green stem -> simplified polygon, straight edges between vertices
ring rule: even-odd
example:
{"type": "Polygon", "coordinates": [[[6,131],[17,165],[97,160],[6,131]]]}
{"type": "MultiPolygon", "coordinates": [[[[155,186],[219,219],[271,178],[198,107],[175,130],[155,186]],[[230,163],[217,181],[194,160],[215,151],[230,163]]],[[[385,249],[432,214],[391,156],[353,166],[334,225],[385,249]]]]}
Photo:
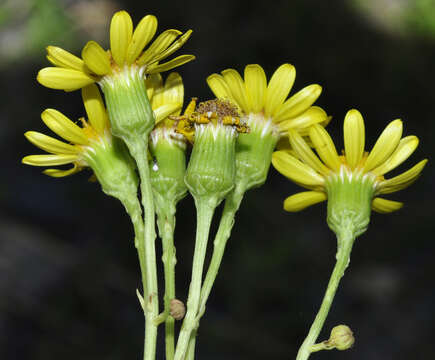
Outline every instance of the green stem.
{"type": "Polygon", "coordinates": [[[195,347],[196,343],[197,329],[196,329],[194,330],[193,330],[189,341],[187,353],[185,359],[186,360],[194,360],[195,356],[195,347]]]}
{"type": "Polygon", "coordinates": [[[132,223],[134,227],[135,235],[135,247],[137,248],[142,278],[142,282],[144,294],[148,293],[147,292],[146,277],[146,271],[144,257],[145,253],[144,244],[144,241],[141,240],[144,238],[144,225],[142,215],[142,211],[139,200],[136,196],[120,196],[119,199],[122,203],[131,219],[132,223]]]}
{"type": "Polygon", "coordinates": [[[174,327],[175,319],[169,315],[170,309],[170,303],[172,299],[175,299],[175,275],[176,255],[174,243],[175,217],[175,206],[174,202],[167,202],[163,209],[157,209],[157,221],[162,242],[163,253],[162,260],[164,264],[165,290],[164,299],[164,310],[163,317],[165,320],[165,336],[166,360],[173,360],[175,351],[174,334],[174,327]]]}
{"type": "Polygon", "coordinates": [[[155,243],[156,234],[155,231],[155,213],[154,204],[149,172],[149,165],[147,160],[148,148],[148,137],[131,136],[126,142],[131,154],[136,161],[140,177],[140,183],[142,196],[141,197],[144,210],[144,238],[139,243],[139,251],[144,253],[142,255],[145,263],[146,274],[143,283],[147,285],[147,292],[144,293],[145,307],[144,311],[145,315],[145,333],[144,360],[155,360],[156,352],[157,330],[157,324],[153,321],[158,315],[159,310],[158,297],[157,274],[155,243]],[[141,242],[144,243],[142,248],[141,242]]]}
{"type": "Polygon", "coordinates": [[[192,269],[192,273],[187,303],[187,310],[179,336],[175,354],[175,360],[184,360],[187,350],[191,333],[197,328],[197,316],[199,308],[201,287],[202,281],[204,263],[206,252],[211,222],[216,207],[219,201],[214,197],[196,197],[195,201],[197,213],[197,225],[195,245],[192,269]]]}
{"type": "Polygon", "coordinates": [[[355,232],[352,226],[342,227],[337,230],[337,240],[338,248],[336,256],[336,263],[326,290],[321,306],[311,327],[307,336],[299,349],[296,360],[304,360],[308,359],[311,353],[316,348],[312,348],[322,328],[328,314],[331,306],[340,281],[350,261],[350,255],[355,238],[355,232]]]}
{"type": "Polygon", "coordinates": [[[214,245],[213,252],[210,263],[201,291],[199,312],[197,318],[198,320],[204,315],[206,303],[208,299],[213,285],[216,279],[222,260],[227,242],[231,234],[231,232],[234,222],[235,215],[239,208],[244,195],[245,189],[244,183],[239,185],[236,189],[229,194],[226,199],[217,234],[214,240],[214,245]]]}

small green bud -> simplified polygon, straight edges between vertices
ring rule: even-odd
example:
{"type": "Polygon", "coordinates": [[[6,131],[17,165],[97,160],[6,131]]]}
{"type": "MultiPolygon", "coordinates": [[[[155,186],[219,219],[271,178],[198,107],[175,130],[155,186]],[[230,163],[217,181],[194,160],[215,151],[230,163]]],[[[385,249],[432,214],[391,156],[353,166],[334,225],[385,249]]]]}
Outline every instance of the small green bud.
{"type": "Polygon", "coordinates": [[[369,224],[371,212],[371,206],[376,188],[376,178],[370,174],[361,172],[351,172],[346,170],[346,167],[343,166],[338,174],[333,173],[325,180],[325,186],[328,198],[327,215],[327,221],[330,228],[337,233],[346,228],[353,232],[354,236],[357,237],[366,231],[369,224]]]}
{"type": "Polygon", "coordinates": [[[339,350],[346,350],[352,347],[355,341],[353,333],[349,327],[345,325],[338,325],[333,328],[331,332],[329,340],[327,340],[328,345],[339,350]]]}
{"type": "Polygon", "coordinates": [[[150,164],[150,178],[153,190],[157,194],[170,202],[176,203],[186,195],[187,189],[184,180],[186,169],[186,144],[183,136],[177,133],[171,128],[163,126],[155,128],[151,133],[150,149],[153,159],[150,164]]]}
{"type": "Polygon", "coordinates": [[[194,197],[212,197],[216,199],[218,203],[231,191],[234,186],[235,174],[235,144],[237,136],[237,126],[232,126],[239,121],[237,112],[233,106],[228,102],[219,100],[212,100],[200,104],[196,112],[192,117],[197,116],[198,118],[194,125],[195,129],[195,139],[192,154],[188,166],[185,178],[185,183],[194,197]]]}
{"type": "Polygon", "coordinates": [[[154,125],[155,121],[154,114],[149,101],[147,94],[143,69],[135,66],[130,66],[102,78],[100,85],[105,96],[106,104],[111,124],[112,133],[126,141],[132,136],[148,136],[154,125]]]}
{"type": "Polygon", "coordinates": [[[236,184],[243,183],[246,190],[254,187],[261,186],[266,180],[271,161],[273,151],[279,138],[279,134],[271,120],[265,121],[262,115],[254,114],[249,114],[247,122],[250,132],[239,134],[236,144],[236,184]]]}
{"type": "Polygon", "coordinates": [[[85,152],[83,156],[87,163],[93,170],[105,194],[118,198],[122,201],[130,198],[132,195],[137,196],[138,180],[135,170],[134,162],[131,158],[124,144],[119,139],[111,137],[93,144],[89,151],[85,152]]]}
{"type": "Polygon", "coordinates": [[[176,320],[180,320],[184,317],[186,310],[185,306],[183,302],[177,299],[172,299],[170,302],[170,315],[176,320]]]}

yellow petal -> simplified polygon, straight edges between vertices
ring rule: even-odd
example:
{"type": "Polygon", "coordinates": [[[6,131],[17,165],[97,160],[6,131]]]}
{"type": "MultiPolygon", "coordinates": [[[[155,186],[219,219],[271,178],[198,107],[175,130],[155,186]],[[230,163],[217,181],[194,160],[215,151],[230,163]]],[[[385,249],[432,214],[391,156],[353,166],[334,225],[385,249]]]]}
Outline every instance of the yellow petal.
{"type": "Polygon", "coordinates": [[[298,158],[299,158],[305,163],[312,168],[318,172],[325,175],[329,173],[330,171],[319,159],[314,153],[302,137],[297,131],[293,130],[289,130],[288,134],[290,143],[293,149],[296,153],[298,158]]]}
{"type": "Polygon", "coordinates": [[[41,115],[43,122],[54,132],[58,135],[67,140],[73,143],[83,145],[87,145],[89,141],[85,134],[83,130],[64,115],[58,111],[53,109],[46,109],[41,115]]]}
{"type": "Polygon", "coordinates": [[[272,163],[275,168],[282,174],[288,178],[300,184],[311,186],[319,186],[323,185],[324,181],[323,177],[318,174],[315,170],[290,155],[285,151],[275,151],[272,156],[272,163]]]}
{"type": "Polygon", "coordinates": [[[317,99],[320,95],[322,91],[322,87],[316,84],[312,84],[304,88],[292,96],[276,109],[276,114],[273,121],[278,122],[290,119],[295,117],[305,112],[317,99]]]}
{"type": "Polygon", "coordinates": [[[103,134],[105,130],[109,127],[109,120],[107,112],[105,108],[104,103],[99,90],[95,84],[90,84],[92,85],[87,86],[82,89],[82,97],[83,101],[89,121],[92,126],[98,133],[103,134]]]}
{"type": "Polygon", "coordinates": [[[112,18],[110,28],[110,45],[112,56],[116,63],[120,66],[124,65],[127,53],[128,48],[132,37],[133,29],[133,25],[132,20],[129,14],[125,11],[117,11],[112,18]]]}
{"type": "Polygon", "coordinates": [[[49,46],[46,48],[47,52],[47,58],[50,62],[56,66],[66,68],[72,69],[84,72],[85,67],[84,66],[84,61],[78,57],[59,47],[53,46],[49,46]]]}
{"type": "Polygon", "coordinates": [[[147,70],[146,72],[150,74],[167,71],[191,61],[195,59],[195,55],[181,55],[177,57],[165,63],[164,63],[157,65],[151,65],[147,70]]]}
{"type": "Polygon", "coordinates": [[[182,106],[182,103],[168,103],[152,110],[154,111],[156,124],[161,121],[168,117],[170,115],[180,111],[182,106]]]}
{"type": "Polygon", "coordinates": [[[401,202],[393,201],[376,197],[372,202],[372,209],[377,212],[380,213],[389,213],[391,212],[396,211],[403,207],[403,203],[401,202]]]}
{"type": "Polygon", "coordinates": [[[345,117],[344,124],[344,139],[345,155],[347,163],[354,169],[360,162],[364,154],[365,142],[365,132],[364,121],[362,116],[358,110],[354,109],[348,111],[345,117]]]}
{"type": "Polygon", "coordinates": [[[152,58],[149,63],[151,64],[152,63],[157,62],[166,58],[172,54],[177,50],[182,47],[185,43],[190,37],[192,33],[192,30],[189,30],[181,36],[169,46],[169,47],[152,58]]]}
{"type": "Polygon", "coordinates": [[[62,165],[67,164],[73,162],[77,160],[77,155],[69,155],[62,154],[58,155],[33,155],[27,156],[22,159],[22,163],[29,165],[36,166],[47,166],[62,165]]]}
{"type": "Polygon", "coordinates": [[[152,101],[153,99],[154,94],[157,90],[162,88],[162,85],[163,81],[161,76],[159,73],[155,73],[148,76],[146,78],[145,85],[146,83],[147,95],[149,100],[152,101]]]}
{"type": "Polygon", "coordinates": [[[47,175],[52,177],[57,178],[68,176],[78,172],[82,169],[76,166],[76,164],[74,164],[74,167],[68,170],[52,169],[47,169],[42,172],[47,175]]]}
{"type": "MultiPolygon", "coordinates": [[[[182,79],[180,75],[175,72],[170,73],[165,82],[163,97],[164,104],[180,104],[180,111],[184,100],[184,88],[182,79]]],[[[179,113],[174,115],[180,114],[179,113]]]]}
{"type": "Polygon", "coordinates": [[[321,108],[316,106],[312,106],[300,115],[294,118],[287,120],[283,121],[278,124],[280,131],[284,132],[290,129],[294,129],[300,132],[303,129],[305,129],[304,133],[308,134],[308,128],[315,124],[319,123],[323,126],[321,123],[327,119],[327,115],[325,111],[321,108]]]}
{"type": "Polygon", "coordinates": [[[378,139],[373,148],[369,154],[364,166],[364,171],[369,171],[377,167],[383,163],[392,153],[397,147],[401,138],[403,129],[402,120],[394,120],[386,127],[378,139]]]}
{"type": "Polygon", "coordinates": [[[44,86],[54,89],[59,89],[67,91],[71,91],[79,89],[85,86],[95,82],[94,78],[93,78],[82,72],[77,70],[61,68],[52,67],[48,67],[40,70],[37,76],[37,81],[44,86]]]}
{"type": "Polygon", "coordinates": [[[220,99],[226,99],[231,101],[235,103],[235,101],[227,84],[222,76],[218,74],[213,74],[207,77],[207,83],[210,88],[216,97],[220,99]]]}
{"type": "Polygon", "coordinates": [[[33,131],[29,131],[24,134],[27,139],[33,144],[41,149],[53,154],[76,154],[80,151],[78,148],[41,133],[33,131]]]}
{"type": "Polygon", "coordinates": [[[244,74],[245,85],[250,105],[251,111],[255,113],[259,113],[263,109],[265,100],[265,96],[267,88],[267,79],[265,73],[263,69],[260,65],[256,64],[250,64],[245,67],[244,74]]]}
{"type": "Polygon", "coordinates": [[[181,33],[179,30],[169,29],[160,34],[146,50],[142,54],[137,61],[138,65],[142,66],[151,62],[152,62],[153,58],[159,54],[167,48],[181,33]]]}
{"type": "Polygon", "coordinates": [[[130,64],[134,63],[145,47],[151,40],[155,34],[157,27],[157,20],[155,16],[151,15],[146,15],[148,16],[143,17],[135,29],[130,43],[127,50],[126,63],[130,64]]]}
{"type": "Polygon", "coordinates": [[[310,128],[309,134],[311,141],[312,141],[319,156],[326,165],[331,169],[338,171],[342,164],[337,153],[335,146],[331,138],[328,133],[321,125],[315,124],[310,128]]]}
{"type": "Polygon", "coordinates": [[[399,175],[387,180],[380,182],[378,194],[385,194],[395,192],[403,189],[407,187],[417,180],[421,172],[425,166],[428,160],[424,159],[405,172],[399,175]]]}
{"type": "Polygon", "coordinates": [[[101,76],[111,73],[111,69],[109,57],[107,53],[97,42],[93,41],[89,41],[85,46],[82,51],[82,57],[87,67],[94,73],[101,76]]]}
{"type": "Polygon", "coordinates": [[[240,107],[245,113],[249,113],[251,109],[250,109],[247,97],[246,89],[243,80],[240,75],[236,70],[232,69],[227,69],[221,72],[224,79],[229,88],[234,99],[240,107]]]}
{"type": "Polygon", "coordinates": [[[401,139],[396,149],[387,160],[378,167],[370,171],[376,175],[384,175],[398,166],[402,163],[414,152],[418,145],[419,141],[416,136],[408,136],[401,139]]]}
{"type": "Polygon", "coordinates": [[[282,105],[284,101],[287,97],[293,85],[295,79],[296,71],[293,65],[289,64],[283,64],[275,71],[270,80],[267,88],[265,102],[265,115],[270,116],[274,115],[280,105],[282,105]]]}
{"type": "Polygon", "coordinates": [[[301,192],[286,198],[284,202],[284,210],[291,212],[297,212],[302,210],[312,205],[325,201],[327,198],[326,194],[322,192],[312,191],[305,192],[301,192]]]}

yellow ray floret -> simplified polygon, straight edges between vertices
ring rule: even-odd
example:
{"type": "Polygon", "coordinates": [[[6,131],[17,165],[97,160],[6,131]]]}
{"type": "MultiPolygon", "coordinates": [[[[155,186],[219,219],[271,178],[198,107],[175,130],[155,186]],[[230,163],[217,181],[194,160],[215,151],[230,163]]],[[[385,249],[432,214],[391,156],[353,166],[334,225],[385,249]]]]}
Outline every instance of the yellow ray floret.
{"type": "Polygon", "coordinates": [[[62,177],[70,175],[79,171],[88,165],[86,161],[86,154],[93,151],[93,145],[105,142],[110,141],[110,126],[102,98],[96,85],[92,84],[82,89],[82,95],[86,112],[89,120],[81,119],[82,127],[79,126],[57,110],[51,109],[46,109],[41,115],[43,122],[56,134],[67,141],[67,143],[41,133],[33,131],[29,131],[24,134],[31,143],[50,154],[32,155],[24,157],[21,161],[25,164],[36,166],[48,166],[72,164],[72,168],[68,170],[56,169],[48,169],[43,172],[51,177],[62,177]]]}
{"type": "Polygon", "coordinates": [[[386,194],[398,191],[410,185],[417,179],[427,162],[426,158],[407,171],[390,179],[385,179],[383,175],[394,169],[406,160],[416,149],[419,141],[416,136],[407,136],[402,138],[403,126],[401,120],[394,120],[387,126],[378,139],[370,152],[365,152],[365,131],[363,116],[356,110],[350,110],[346,115],[343,128],[344,132],[344,148],[343,155],[339,156],[331,138],[325,129],[318,124],[314,124],[309,131],[309,138],[316,152],[314,152],[299,132],[289,129],[289,141],[293,150],[292,152],[285,150],[277,151],[273,154],[272,163],[277,170],[296,183],[313,191],[298,193],[287,198],[284,203],[284,210],[289,211],[299,211],[311,205],[327,200],[328,194],[327,184],[331,178],[352,181],[370,181],[373,185],[374,197],[372,203],[372,210],[382,213],[387,213],[400,209],[403,205],[402,203],[377,197],[381,194],[386,194]]]}
{"type": "Polygon", "coordinates": [[[253,114],[260,115],[266,121],[270,121],[277,126],[279,132],[283,132],[289,129],[306,129],[314,123],[321,123],[327,121],[327,116],[324,110],[318,107],[312,106],[322,92],[321,86],[316,84],[309,85],[287,99],[295,79],[296,71],[292,64],[283,64],[276,70],[268,82],[263,68],[257,64],[250,64],[245,67],[244,78],[234,69],[227,69],[218,74],[212,74],[207,79],[207,83],[217,98],[229,100],[237,105],[242,116],[248,116],[253,114]]]}
{"type": "Polygon", "coordinates": [[[42,85],[50,88],[71,91],[79,89],[92,83],[100,81],[103,77],[108,76],[127,67],[135,67],[144,74],[151,74],[166,71],[184,64],[194,59],[194,55],[182,55],[164,63],[159,63],[182,47],[189,38],[192,33],[191,29],[185,33],[173,29],[167,30],[161,34],[145,49],[155,35],[157,27],[157,19],[152,15],[145,15],[133,31],[132,17],[125,11],[118,11],[112,18],[110,29],[110,50],[104,50],[96,41],[89,41],[84,47],[80,58],[58,47],[52,46],[47,46],[47,59],[56,67],[48,67],[39,71],[37,79],[42,85]]]}

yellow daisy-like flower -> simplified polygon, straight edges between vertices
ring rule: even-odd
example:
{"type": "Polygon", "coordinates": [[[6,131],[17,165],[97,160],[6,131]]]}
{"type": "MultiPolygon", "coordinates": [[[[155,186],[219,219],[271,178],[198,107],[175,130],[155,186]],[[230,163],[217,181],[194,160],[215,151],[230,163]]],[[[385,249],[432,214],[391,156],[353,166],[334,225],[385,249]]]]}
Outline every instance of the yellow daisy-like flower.
{"type": "MultiPolygon", "coordinates": [[[[67,170],[55,169],[47,169],[43,173],[53,177],[62,177],[74,174],[85,168],[93,165],[95,156],[111,149],[113,141],[107,112],[101,95],[96,85],[92,84],[82,88],[82,96],[88,120],[81,118],[82,128],[60,112],[54,109],[46,109],[41,115],[43,122],[55,133],[69,142],[63,142],[57,139],[35,131],[29,131],[25,133],[26,138],[36,146],[51,154],[31,155],[23,158],[23,163],[35,166],[51,166],[73,164],[72,168],[67,170]]],[[[155,101],[154,111],[157,121],[163,120],[182,106],[179,102],[164,103],[155,101]]],[[[152,81],[152,77],[147,81],[152,81]]]]}
{"type": "Polygon", "coordinates": [[[267,131],[269,127],[280,133],[293,129],[306,133],[311,124],[327,122],[327,116],[324,110],[316,106],[312,106],[322,92],[321,86],[316,84],[309,85],[287,99],[295,81],[296,71],[294,66],[290,64],[283,64],[276,70],[268,82],[263,68],[257,64],[250,64],[245,67],[243,79],[235,69],[227,69],[218,74],[212,74],[207,79],[207,83],[217,98],[229,100],[238,106],[241,113],[247,117],[248,126],[255,129],[256,126],[260,126],[267,131]]]}
{"type": "Polygon", "coordinates": [[[301,210],[309,206],[328,199],[328,212],[330,206],[331,196],[334,196],[334,202],[347,201],[353,196],[351,192],[358,193],[364,188],[368,195],[369,206],[375,211],[382,213],[387,213],[400,209],[403,203],[385,199],[377,196],[398,191],[412,184],[418,177],[428,160],[422,160],[406,172],[389,179],[385,179],[384,175],[397,167],[409,157],[417,147],[419,141],[416,136],[407,136],[402,138],[402,120],[394,120],[384,130],[370,152],[365,152],[365,130],[363,116],[356,110],[350,110],[346,115],[344,122],[344,150],[343,155],[339,156],[331,138],[325,129],[319,125],[313,125],[309,132],[309,136],[318,156],[317,157],[305,140],[295,130],[289,130],[289,140],[294,152],[278,151],[273,154],[272,162],[276,169],[291,180],[312,191],[302,192],[288,197],[284,202],[284,210],[293,212],[301,210]],[[343,199],[337,199],[337,188],[349,187],[343,199]]]}
{"type": "Polygon", "coordinates": [[[152,74],[166,71],[181,65],[194,59],[194,55],[182,55],[164,63],[159,63],[184,45],[192,33],[191,29],[184,33],[174,29],[166,30],[161,34],[145,49],[155,35],[157,27],[157,20],[155,16],[149,14],[143,18],[133,31],[133,24],[130,15],[125,11],[118,11],[112,18],[110,28],[110,50],[106,51],[95,41],[89,41],[82,50],[82,59],[58,47],[52,46],[47,47],[47,59],[56,67],[48,67],[39,71],[37,80],[46,87],[68,91],[76,90],[108,77],[127,68],[134,68],[142,74],[152,74]]]}
{"type": "Polygon", "coordinates": [[[50,136],[34,131],[29,131],[25,133],[26,138],[32,143],[41,149],[47,151],[50,155],[46,154],[42,155],[32,155],[24,157],[22,163],[35,166],[53,166],[58,165],[73,164],[72,168],[68,170],[52,169],[46,169],[43,173],[53,177],[63,177],[76,173],[84,168],[89,166],[89,158],[95,151],[95,146],[100,147],[104,147],[111,142],[112,137],[110,131],[110,125],[105,107],[99,91],[96,85],[92,84],[82,89],[82,96],[88,119],[81,118],[82,127],[79,126],[60,112],[54,109],[46,109],[41,115],[43,122],[55,133],[68,142],[63,142],[50,136]]]}

